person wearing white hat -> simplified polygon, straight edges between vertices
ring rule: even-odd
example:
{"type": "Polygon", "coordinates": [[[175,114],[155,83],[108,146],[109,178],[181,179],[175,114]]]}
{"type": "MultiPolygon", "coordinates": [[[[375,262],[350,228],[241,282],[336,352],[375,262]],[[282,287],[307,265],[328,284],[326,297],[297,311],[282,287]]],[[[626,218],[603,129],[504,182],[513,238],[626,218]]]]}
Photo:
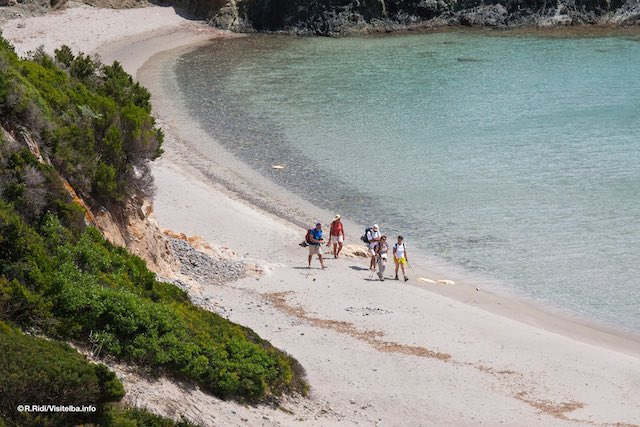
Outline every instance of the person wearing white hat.
{"type": "Polygon", "coordinates": [[[381,235],[378,224],[374,224],[371,230],[367,231],[367,238],[369,250],[369,254],[371,258],[370,263],[370,270],[376,270],[377,255],[376,248],[381,239],[381,235]]]}
{"type": "Polygon", "coordinates": [[[326,246],[333,244],[333,250],[334,258],[338,258],[341,251],[343,247],[344,237],[344,229],[343,225],[341,221],[341,216],[337,213],[330,227],[330,239],[326,246]]]}

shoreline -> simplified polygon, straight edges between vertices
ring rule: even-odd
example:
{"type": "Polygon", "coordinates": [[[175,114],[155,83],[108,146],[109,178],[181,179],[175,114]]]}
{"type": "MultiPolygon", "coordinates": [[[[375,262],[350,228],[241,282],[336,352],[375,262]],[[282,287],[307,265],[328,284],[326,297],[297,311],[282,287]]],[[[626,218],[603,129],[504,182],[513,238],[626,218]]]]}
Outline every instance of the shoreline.
{"type": "MultiPolygon", "coordinates": [[[[608,323],[556,305],[552,302],[535,299],[511,289],[505,284],[471,274],[445,260],[433,257],[416,248],[412,250],[412,259],[418,259],[416,270],[419,277],[436,278],[456,281],[454,286],[432,285],[411,281],[409,285],[453,299],[526,324],[597,345],[607,343],[637,354],[640,350],[640,335],[625,327],[608,323]],[[479,286],[481,293],[471,292],[479,286]]],[[[196,124],[192,123],[189,131],[173,126],[170,134],[187,148],[174,145],[157,163],[170,163],[172,168],[194,179],[213,183],[216,191],[229,198],[236,199],[254,209],[260,210],[268,215],[278,217],[289,227],[300,227],[299,236],[304,234],[303,225],[313,223],[315,218],[332,218],[332,213],[313,204],[279,185],[236,158],[196,124]],[[269,197],[256,197],[253,193],[265,193],[269,197]]],[[[170,62],[181,54],[194,49],[207,42],[206,40],[158,52],[150,56],[143,66],[137,69],[137,78],[153,93],[155,113],[181,123],[189,121],[185,106],[176,107],[180,100],[165,101],[171,97],[162,86],[165,82],[158,82],[158,72],[168,79],[170,62]]],[[[364,230],[365,226],[343,217],[347,230],[364,230]]],[[[347,233],[347,242],[363,247],[358,234],[347,233]]],[[[234,249],[234,242],[222,242],[234,249]]],[[[177,91],[172,86],[172,94],[177,91]]]]}
{"type": "MultiPolygon", "coordinates": [[[[619,421],[640,423],[638,403],[624,401],[632,398],[640,360],[640,343],[637,338],[592,326],[587,323],[531,306],[530,302],[475,289],[474,283],[458,282],[454,286],[384,283],[363,279],[366,262],[353,257],[329,262],[328,272],[304,268],[305,254],[296,244],[303,238],[302,223],[314,218],[330,218],[334,215],[293,196],[231,157],[222,147],[214,147],[215,161],[201,156],[203,138],[210,139],[161,87],[167,76],[165,65],[177,53],[226,34],[190,22],[116,39],[98,49],[106,63],[116,58],[151,91],[154,111],[167,135],[164,154],[153,167],[158,187],[155,218],[162,226],[195,235],[238,252],[247,260],[261,264],[266,272],[262,278],[241,280],[228,291],[263,298],[268,308],[264,312],[236,306],[231,320],[248,326],[279,347],[292,353],[307,368],[314,395],[330,402],[337,412],[351,415],[341,421],[377,422],[390,423],[431,423],[497,422],[560,425],[574,421],[596,423],[619,421]],[[583,404],[563,411],[557,409],[570,402],[583,404]],[[451,361],[442,361],[431,354],[448,354],[451,361]],[[357,413],[365,410],[359,403],[373,407],[366,416],[357,413]],[[285,248],[273,253],[273,242],[285,248]],[[612,380],[600,378],[606,369],[612,380]],[[383,335],[363,335],[363,330],[383,335]],[[586,380],[593,385],[587,388],[582,385],[586,380]],[[276,215],[268,211],[274,204],[276,215]]],[[[427,271],[416,267],[416,273],[425,277],[450,278],[445,271],[427,271]]],[[[347,221],[347,230],[359,230],[361,226],[347,221]]],[[[213,299],[219,290],[204,290],[213,299]]],[[[362,247],[355,234],[347,237],[362,247]]]]}
{"type": "MultiPolygon", "coordinates": [[[[540,302],[517,295],[496,294],[492,292],[473,293],[473,284],[458,282],[454,287],[432,286],[411,283],[411,286],[455,300],[471,307],[478,307],[494,315],[504,316],[520,323],[593,345],[610,348],[637,357],[640,349],[640,341],[637,337],[620,328],[578,315],[573,316],[560,308],[542,306],[540,302]]],[[[263,191],[266,189],[278,192],[278,196],[269,191],[270,196],[282,200],[296,200],[295,206],[309,204],[284,189],[269,181],[237,159],[224,157],[231,155],[215,141],[215,148],[207,144],[206,149],[213,149],[215,156],[224,160],[215,162],[202,153],[202,139],[212,139],[201,129],[185,132],[176,128],[171,131],[178,133],[177,139],[188,144],[189,150],[165,155],[164,161],[172,163],[168,168],[198,180],[211,180],[216,188],[211,190],[222,193],[223,197],[239,198],[239,203],[248,205],[253,209],[267,210],[261,215],[278,216],[278,211],[269,209],[270,204],[257,202],[241,190],[225,187],[225,179],[215,174],[208,174],[207,170],[221,167],[238,168],[233,174],[249,182],[257,177],[262,180],[257,188],[263,191]],[[205,158],[198,160],[196,167],[191,163],[196,155],[205,158]]],[[[155,97],[169,97],[158,82],[153,80],[153,70],[165,70],[161,74],[168,76],[167,63],[180,54],[198,46],[182,46],[179,50],[161,52],[151,57],[139,71],[138,76],[145,86],[149,87],[155,97]]],[[[167,110],[167,106],[156,98],[153,105],[168,116],[178,116],[177,121],[184,124],[182,120],[185,113],[180,113],[179,102],[172,100],[172,107],[167,110]]],[[[302,211],[305,218],[318,217],[317,214],[323,210],[315,206],[307,206],[307,210],[302,211]]],[[[279,218],[288,227],[298,227],[303,220],[298,221],[279,218]]],[[[276,297],[275,302],[280,303],[282,309],[292,311],[285,302],[276,297]]],[[[429,277],[438,277],[432,273],[418,267],[417,271],[429,277]]],[[[363,227],[348,221],[349,229],[359,229],[363,227]]],[[[330,217],[330,213],[324,210],[323,217],[330,217]]],[[[357,235],[349,236],[351,241],[357,240],[357,235]]],[[[194,228],[196,234],[202,231],[194,228]]],[[[451,267],[444,265],[444,271],[451,267]]],[[[411,258],[417,258],[414,253],[411,258]]],[[[452,276],[444,274],[447,278],[452,276]]]]}

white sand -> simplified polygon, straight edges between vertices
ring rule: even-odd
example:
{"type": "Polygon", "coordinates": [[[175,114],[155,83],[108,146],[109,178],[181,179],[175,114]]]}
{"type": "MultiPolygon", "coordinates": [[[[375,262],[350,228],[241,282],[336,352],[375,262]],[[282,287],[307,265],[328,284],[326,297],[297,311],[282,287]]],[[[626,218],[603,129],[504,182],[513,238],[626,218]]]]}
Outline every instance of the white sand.
{"type": "MultiPolygon", "coordinates": [[[[183,413],[206,425],[370,425],[399,426],[444,425],[565,425],[640,424],[640,346],[637,341],[536,309],[529,304],[476,290],[476,284],[457,280],[455,285],[419,283],[414,278],[451,279],[452,273],[416,268],[409,283],[368,280],[367,261],[355,258],[327,259],[328,269],[306,269],[306,252],[297,245],[304,232],[298,227],[247,202],[230,191],[229,187],[262,205],[281,210],[293,218],[330,218],[332,214],[313,207],[281,190],[234,160],[189,119],[179,99],[170,99],[164,91],[167,72],[163,64],[175,53],[156,56],[137,76],[152,90],[154,107],[167,136],[164,156],[154,168],[158,189],[155,201],[156,218],[162,226],[228,247],[265,267],[266,275],[219,287],[206,287],[202,292],[213,308],[223,306],[231,320],[249,326],[266,339],[295,356],[306,369],[313,393],[310,399],[284,406],[295,414],[263,407],[255,408],[223,403],[201,393],[161,382],[126,381],[133,375],[123,373],[131,402],[169,414],[183,413]]],[[[50,47],[61,41],[83,50],[99,50],[104,59],[119,59],[133,73],[155,53],[203,41],[213,34],[160,8],[126,11],[109,11],[81,8],[42,18],[30,18],[20,34],[14,20],[4,34],[24,52],[40,44],[50,47]],[[56,33],[56,19],[70,27],[56,33]],[[146,26],[136,24],[141,15],[149,19],[146,26]],[[89,21],[93,36],[87,36],[89,21]]],[[[361,228],[346,221],[349,241],[353,244],[361,228]]],[[[417,266],[422,259],[411,254],[417,266]]]]}

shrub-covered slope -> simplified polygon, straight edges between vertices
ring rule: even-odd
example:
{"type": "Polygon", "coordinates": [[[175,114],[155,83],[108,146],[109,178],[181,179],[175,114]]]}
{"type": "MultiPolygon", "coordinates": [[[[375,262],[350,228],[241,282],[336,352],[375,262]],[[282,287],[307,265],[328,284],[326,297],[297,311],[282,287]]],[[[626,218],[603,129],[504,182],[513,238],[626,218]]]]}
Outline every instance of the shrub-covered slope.
{"type": "MultiPolygon", "coordinates": [[[[150,114],[149,92],[134,81],[117,62],[110,66],[104,66],[85,55],[74,56],[66,46],[57,51],[55,60],[41,52],[36,52],[33,61],[20,61],[5,40],[0,40],[0,114],[5,127],[18,132],[26,130],[39,142],[57,172],[66,178],[75,190],[88,202],[109,207],[121,204],[133,197],[148,196],[152,187],[147,161],[157,158],[161,153],[162,134],[150,114]]],[[[38,209],[34,215],[42,213],[38,209]]]]}
{"type": "Polygon", "coordinates": [[[302,370],[292,358],[276,349],[247,328],[232,323],[213,313],[195,307],[184,292],[172,285],[157,281],[141,259],[106,242],[97,229],[86,226],[83,208],[71,197],[67,182],[93,207],[106,206],[115,213],[124,205],[147,195],[152,185],[147,163],[161,154],[162,135],[150,115],[149,93],[130,78],[117,63],[107,67],[83,55],[75,56],[66,48],[59,49],[54,59],[38,51],[31,60],[19,59],[8,44],[0,38],[0,189],[0,319],[53,338],[76,342],[103,356],[110,356],[175,377],[190,380],[220,397],[257,401],[292,390],[306,391],[302,370]]]}
{"type": "Polygon", "coordinates": [[[114,404],[124,396],[124,390],[119,380],[103,365],[89,362],[80,354],[65,343],[28,336],[0,321],[0,425],[38,426],[66,426],[80,424],[129,426],[186,427],[192,425],[187,422],[176,422],[156,416],[140,409],[127,409],[114,404]],[[48,404],[59,406],[79,408],[94,406],[92,409],[79,412],[45,412],[19,411],[18,408],[25,405],[39,405],[43,406],[48,404]]]}

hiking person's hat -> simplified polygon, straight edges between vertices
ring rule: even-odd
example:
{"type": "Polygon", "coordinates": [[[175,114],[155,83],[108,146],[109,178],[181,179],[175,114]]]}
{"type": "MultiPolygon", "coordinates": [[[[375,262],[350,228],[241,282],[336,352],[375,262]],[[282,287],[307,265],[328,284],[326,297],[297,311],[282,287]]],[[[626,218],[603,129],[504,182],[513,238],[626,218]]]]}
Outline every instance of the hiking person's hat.
{"type": "Polygon", "coordinates": [[[341,219],[341,215],[337,214],[336,213],[334,220],[334,221],[340,219],[341,219]]]}
{"type": "Polygon", "coordinates": [[[373,226],[373,230],[378,231],[379,229],[379,228],[378,224],[374,224],[373,226]]]}

